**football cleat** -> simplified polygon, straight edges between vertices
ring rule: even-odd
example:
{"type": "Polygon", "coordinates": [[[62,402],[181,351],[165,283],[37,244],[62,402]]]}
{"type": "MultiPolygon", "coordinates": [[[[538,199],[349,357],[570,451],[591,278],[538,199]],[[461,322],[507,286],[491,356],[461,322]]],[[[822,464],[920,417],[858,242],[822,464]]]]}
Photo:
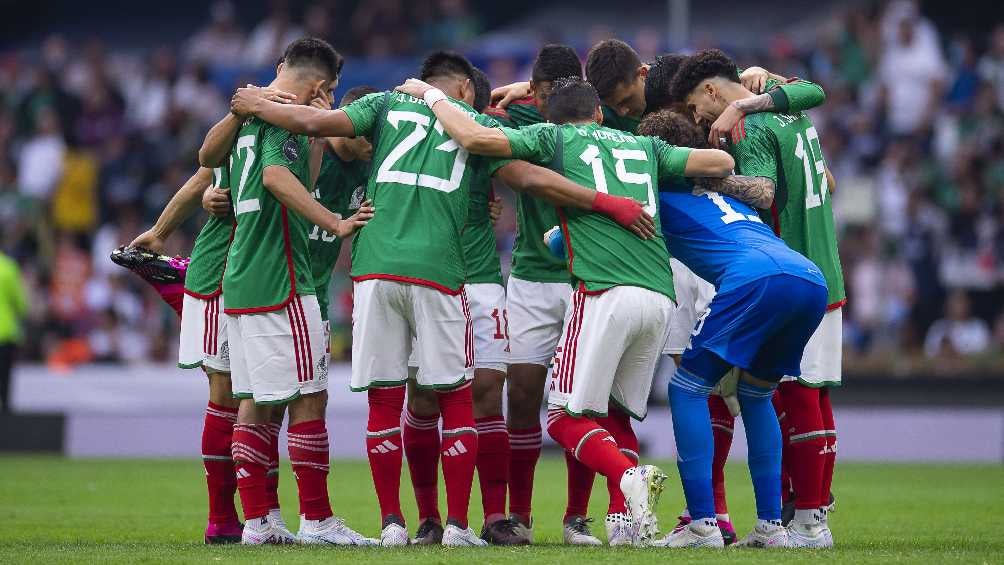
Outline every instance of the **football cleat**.
{"type": "Polygon", "coordinates": [[[625,497],[627,507],[631,516],[634,532],[633,545],[647,545],[658,533],[658,521],[655,513],[663,488],[663,484],[667,477],[659,468],[652,465],[643,465],[628,469],[620,479],[620,488],[625,497]]]}
{"type": "Polygon", "coordinates": [[[422,545],[440,545],[443,539],[444,529],[440,523],[432,519],[427,519],[420,524],[415,537],[412,541],[413,544],[422,545]]]}
{"type": "Polygon", "coordinates": [[[206,545],[223,544],[240,543],[242,538],[243,523],[238,522],[230,524],[223,524],[209,523],[206,528],[204,537],[206,545]]]}
{"type": "Polygon", "coordinates": [[[824,514],[822,510],[811,512],[811,518],[803,516],[801,520],[797,517],[787,526],[788,534],[788,547],[799,548],[827,548],[833,545],[832,535],[824,519],[824,514]]]}
{"type": "Polygon", "coordinates": [[[383,529],[381,533],[379,545],[385,547],[392,547],[405,546],[409,545],[410,541],[407,531],[405,527],[395,522],[389,522],[383,529]]]}
{"type": "Polygon", "coordinates": [[[533,526],[532,519],[525,519],[517,514],[513,514],[508,518],[515,524],[515,528],[518,533],[525,538],[532,544],[534,539],[533,534],[533,526]]]}
{"type": "Polygon", "coordinates": [[[607,515],[605,519],[605,526],[608,544],[612,546],[632,545],[634,535],[631,518],[627,513],[613,513],[607,515]]]}
{"type": "Polygon", "coordinates": [[[593,535],[590,530],[589,523],[593,520],[579,516],[570,518],[564,525],[563,532],[564,541],[566,545],[589,546],[597,546],[602,545],[602,541],[593,535]]]}
{"type": "Polygon", "coordinates": [[[532,542],[519,532],[522,529],[519,524],[508,518],[504,518],[483,526],[480,537],[490,545],[516,546],[517,545],[528,545],[532,542]]]}
{"type": "Polygon", "coordinates": [[[725,542],[721,530],[714,520],[696,520],[680,525],[662,539],[653,543],[653,545],[670,548],[697,548],[701,547],[718,548],[725,548],[725,542]]]}
{"type": "Polygon", "coordinates": [[[302,544],[333,545],[347,546],[352,545],[362,546],[379,545],[379,540],[365,537],[347,526],[342,519],[332,516],[322,520],[301,520],[298,538],[302,544]]]}
{"type": "Polygon", "coordinates": [[[453,547],[479,547],[488,546],[487,542],[480,538],[474,530],[470,528],[462,528],[458,525],[448,522],[443,534],[442,541],[442,546],[453,547]]]}
{"type": "Polygon", "coordinates": [[[738,537],[733,525],[729,521],[718,519],[717,522],[723,538],[725,545],[729,546],[737,542],[738,537]]]}
{"type": "Polygon", "coordinates": [[[110,256],[111,260],[118,265],[133,272],[151,284],[181,283],[185,282],[185,276],[190,259],[186,258],[165,256],[141,247],[122,246],[114,250],[110,256]]]}
{"type": "Polygon", "coordinates": [[[276,545],[295,544],[298,540],[289,530],[273,522],[270,517],[266,516],[250,520],[246,522],[242,532],[241,543],[245,545],[276,545]]]}
{"type": "Polygon", "coordinates": [[[788,529],[776,522],[763,521],[761,520],[749,534],[744,538],[734,543],[735,547],[766,548],[782,548],[788,546],[788,529]]]}

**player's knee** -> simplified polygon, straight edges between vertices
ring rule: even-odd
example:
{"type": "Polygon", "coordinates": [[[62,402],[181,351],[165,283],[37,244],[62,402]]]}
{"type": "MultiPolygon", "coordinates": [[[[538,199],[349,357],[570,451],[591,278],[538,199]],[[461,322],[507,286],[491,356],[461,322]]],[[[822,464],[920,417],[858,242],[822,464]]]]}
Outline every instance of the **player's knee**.
{"type": "Polygon", "coordinates": [[[298,423],[320,419],[324,419],[327,402],[327,394],[325,390],[320,392],[304,395],[294,400],[288,404],[289,416],[289,425],[294,425],[298,423]]]}
{"type": "Polygon", "coordinates": [[[502,396],[506,373],[495,370],[485,369],[478,369],[475,373],[472,391],[475,417],[497,416],[502,414],[502,396]]]}
{"type": "Polygon", "coordinates": [[[417,387],[412,387],[408,392],[407,402],[408,410],[414,415],[425,418],[436,416],[440,413],[440,409],[438,400],[438,396],[434,390],[421,389],[417,387]]]}

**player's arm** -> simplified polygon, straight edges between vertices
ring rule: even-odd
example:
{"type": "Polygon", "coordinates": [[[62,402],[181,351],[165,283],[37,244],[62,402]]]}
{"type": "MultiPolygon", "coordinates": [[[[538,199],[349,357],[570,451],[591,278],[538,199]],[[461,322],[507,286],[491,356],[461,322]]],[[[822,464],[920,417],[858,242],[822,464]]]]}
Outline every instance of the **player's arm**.
{"type": "Polygon", "coordinates": [[[738,169],[742,174],[727,182],[721,183],[712,190],[735,197],[757,208],[768,208],[774,203],[776,194],[778,162],[778,152],[770,131],[750,124],[745,131],[745,136],[734,145],[733,151],[738,169]]]}
{"type": "Polygon", "coordinates": [[[260,89],[240,88],[234,95],[231,101],[231,111],[236,114],[256,116],[262,120],[292,133],[307,135],[311,137],[353,137],[357,134],[353,123],[343,110],[324,110],[309,106],[277,103],[260,96],[260,89]]]}
{"type": "Polygon", "coordinates": [[[165,240],[189,217],[200,207],[204,190],[212,184],[213,170],[201,166],[171,198],[160,215],[153,227],[138,236],[131,242],[129,246],[140,246],[162,253],[165,240]]]}
{"type": "Polygon", "coordinates": [[[531,94],[532,90],[529,82],[519,82],[499,87],[492,90],[490,100],[490,104],[500,109],[505,109],[512,101],[524,98],[531,94]]]}
{"type": "MultiPolygon", "coordinates": [[[[825,93],[820,85],[804,80],[798,79],[789,82],[786,78],[769,74],[768,81],[778,83],[778,85],[754,96],[734,101],[728,105],[712,125],[709,132],[709,143],[716,147],[721,146],[721,139],[731,139],[732,132],[741,119],[747,115],[762,112],[801,112],[821,105],[825,100],[825,93]]],[[[758,91],[748,87],[753,93],[758,91]]]]}
{"type": "Polygon", "coordinates": [[[527,193],[547,201],[556,206],[589,210],[606,215],[622,226],[645,240],[655,235],[655,227],[653,220],[643,209],[641,204],[630,198],[613,196],[580,186],[554,171],[522,161],[507,161],[495,172],[495,177],[503,181],[515,191],[527,193]]]}
{"type": "Polygon", "coordinates": [[[835,177],[832,172],[828,167],[825,167],[825,174],[826,176],[828,189],[830,194],[833,194],[837,183],[835,177]]]}
{"type": "Polygon", "coordinates": [[[498,128],[491,128],[480,125],[462,110],[450,103],[442,91],[416,79],[409,79],[396,89],[412,96],[424,99],[450,137],[470,153],[496,157],[512,157],[508,138],[498,128]]]}
{"type": "Polygon", "coordinates": [[[304,217],[308,222],[318,225],[322,229],[339,237],[348,237],[367,223],[373,215],[373,209],[367,201],[354,216],[340,221],[336,214],[330,211],[314,199],[293,173],[287,167],[272,165],[264,168],[262,175],[263,184],[268,191],[273,194],[280,203],[304,217]]]}
{"type": "MultiPolygon", "coordinates": [[[[199,162],[203,167],[214,168],[222,165],[229,154],[235,139],[245,118],[245,113],[232,111],[210,129],[199,151],[199,162]]],[[[249,85],[242,90],[256,93],[261,98],[281,103],[290,103],[295,101],[295,95],[281,91],[271,87],[262,88],[249,85]]]]}
{"type": "Polygon", "coordinates": [[[309,188],[311,192],[316,188],[324,153],[327,149],[328,142],[327,138],[312,138],[310,145],[309,164],[310,184],[309,188]]]}
{"type": "Polygon", "coordinates": [[[774,199],[775,184],[772,179],[762,177],[739,175],[732,175],[722,178],[701,178],[695,179],[695,184],[699,189],[716,192],[731,196],[755,208],[769,208],[774,199]]]}

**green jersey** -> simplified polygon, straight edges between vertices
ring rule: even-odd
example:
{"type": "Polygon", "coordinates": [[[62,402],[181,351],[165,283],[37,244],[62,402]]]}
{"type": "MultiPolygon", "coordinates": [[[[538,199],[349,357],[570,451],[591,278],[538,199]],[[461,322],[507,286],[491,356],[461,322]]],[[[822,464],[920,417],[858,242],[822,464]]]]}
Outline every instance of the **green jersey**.
{"type": "Polygon", "coordinates": [[[226,312],[233,314],[274,311],[283,308],[294,295],[314,294],[308,245],[308,234],[311,227],[304,218],[282,205],[263,184],[263,172],[267,167],[278,166],[288,168],[306,188],[309,184],[309,148],[306,136],[298,136],[255,118],[248,118],[240,129],[230,156],[230,179],[237,179],[237,185],[232,194],[237,225],[229,253],[223,284],[226,312]]]}
{"type": "MultiPolygon", "coordinates": [[[[523,280],[535,282],[569,282],[569,276],[566,261],[557,258],[549,252],[543,239],[544,233],[560,223],[556,209],[549,203],[524,193],[516,193],[517,231],[512,253],[511,275],[523,280]]],[[[505,110],[489,109],[489,113],[496,117],[505,125],[516,128],[528,126],[545,122],[532,97],[528,97],[512,102],[505,110]]]]}
{"type": "MultiPolygon", "coordinates": [[[[222,283],[229,249],[233,236],[235,226],[233,217],[221,218],[210,215],[195,240],[191,254],[191,259],[186,272],[185,293],[198,298],[206,300],[219,295],[222,291],[222,283]]],[[[229,188],[229,171],[225,166],[213,169],[213,187],[223,189],[229,188]]]]}
{"type": "Polygon", "coordinates": [[[636,130],[638,125],[640,124],[641,118],[628,116],[620,116],[614,109],[605,104],[600,107],[603,114],[603,126],[633,134],[636,130]]]}
{"type": "Polygon", "coordinates": [[[737,126],[732,149],[738,174],[769,178],[776,183],[775,201],[766,220],[789,246],[815,263],[823,273],[828,287],[828,302],[831,308],[840,307],[846,299],[824,161],[817,132],[810,119],[803,112],[795,113],[760,113],[747,116],[737,126]]]}
{"type": "Polygon", "coordinates": [[[658,236],[647,240],[640,239],[605,216],[578,210],[560,209],[562,230],[568,247],[569,269],[573,278],[585,292],[600,292],[618,285],[637,286],[664,294],[675,300],[669,257],[661,233],[656,187],[662,182],[683,177],[690,150],[669,145],[659,139],[636,136],[592,123],[584,125],[541,124],[520,129],[502,128],[511,146],[513,157],[545,165],[551,164],[569,179],[583,186],[613,195],[630,197],[642,203],[655,222],[658,236]]]}
{"type": "MultiPolygon", "coordinates": [[[[346,219],[357,211],[364,200],[369,168],[369,162],[356,161],[344,162],[334,153],[326,151],[323,157],[314,192],[315,198],[329,210],[346,219]]],[[[322,319],[326,321],[329,315],[329,286],[334,266],[339,256],[343,240],[314,224],[308,235],[312,277],[322,319]]]]}
{"type": "Polygon", "coordinates": [[[496,246],[495,232],[488,210],[489,199],[493,196],[491,180],[484,168],[477,172],[471,187],[468,217],[462,236],[462,244],[466,267],[466,283],[476,284],[481,283],[502,284],[500,261],[496,246]]]}
{"type": "MultiPolygon", "coordinates": [[[[373,139],[372,171],[367,184],[367,198],[373,202],[375,216],[357,236],[352,246],[352,280],[386,279],[428,286],[450,294],[460,293],[466,276],[466,266],[461,238],[469,211],[471,186],[483,168],[489,176],[508,161],[471,155],[450,138],[423,100],[398,92],[368,94],[343,109],[354,125],[355,134],[373,139]]],[[[463,101],[449,101],[486,127],[499,127],[495,119],[477,113],[463,101]]]]}

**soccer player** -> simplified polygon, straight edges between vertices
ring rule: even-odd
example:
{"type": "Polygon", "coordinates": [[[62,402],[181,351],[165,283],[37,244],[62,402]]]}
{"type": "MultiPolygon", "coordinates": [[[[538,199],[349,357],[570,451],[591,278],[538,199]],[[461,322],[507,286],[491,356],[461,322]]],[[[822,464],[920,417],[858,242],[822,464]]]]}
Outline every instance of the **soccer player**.
{"type": "MultiPolygon", "coordinates": [[[[420,99],[395,91],[363,97],[343,109],[331,111],[271,103],[258,97],[255,90],[239,89],[231,106],[289,130],[314,136],[370,136],[374,141],[373,168],[367,191],[379,213],[353,245],[354,312],[352,389],[368,391],[370,407],[366,445],[371,455],[371,465],[385,529],[392,525],[403,528],[399,497],[401,458],[400,423],[413,338],[419,366],[415,384],[436,390],[443,421],[443,471],[446,484],[448,512],[442,543],[449,546],[477,546],[486,544],[468,525],[467,515],[477,451],[477,440],[470,383],[474,361],[473,335],[463,282],[466,275],[461,236],[468,210],[470,185],[475,173],[484,167],[513,187],[550,195],[556,203],[596,210],[616,218],[624,226],[646,225],[639,233],[650,233],[651,221],[631,199],[597,195],[545,169],[518,162],[491,161],[471,156],[446,134],[428,106],[448,97],[437,89],[440,99],[420,99]]],[[[473,111],[472,66],[463,56],[439,51],[426,58],[420,75],[449,93],[451,103],[492,127],[498,123],[473,111]]]]}
{"type": "MultiPolygon", "coordinates": [[[[363,205],[355,216],[343,221],[312,198],[306,187],[309,183],[308,140],[256,119],[232,114],[211,131],[199,157],[208,166],[221,149],[230,146],[230,174],[236,185],[233,201],[237,226],[229,252],[223,284],[230,346],[234,395],[241,398],[232,449],[245,520],[243,544],[315,543],[364,546],[375,542],[354,532],[332,513],[327,492],[328,440],[324,419],[327,381],[323,326],[309,265],[309,224],[342,238],[350,235],[372,217],[372,208],[363,205]],[[296,538],[269,516],[266,482],[272,438],[268,432],[271,405],[286,404],[289,412],[288,444],[300,498],[301,523],[296,538]],[[235,128],[237,141],[230,145],[235,128]]],[[[342,59],[326,42],[314,39],[299,39],[288,46],[275,80],[270,86],[293,94],[302,105],[327,93],[340,74],[342,59]]]]}
{"type": "MultiPolygon", "coordinates": [[[[832,537],[826,519],[836,440],[827,386],[839,383],[841,359],[841,308],[846,301],[831,205],[828,199],[828,177],[815,128],[804,112],[794,113],[762,113],[744,117],[731,132],[731,152],[736,156],[738,173],[763,178],[774,187],[777,197],[764,203],[773,229],[789,246],[814,262],[825,277],[828,289],[827,312],[805,349],[800,366],[784,374],[786,382],[780,388],[785,408],[790,460],[788,468],[796,494],[795,517],[788,529],[789,544],[798,547],[820,547],[832,545],[832,537]]],[[[683,64],[673,82],[672,96],[685,101],[697,121],[713,122],[725,113],[728,106],[756,96],[738,81],[734,63],[720,50],[707,50],[694,55],[683,64]]],[[[756,544],[774,543],[776,529],[757,527],[747,540],[756,544]]]]}
{"type": "MultiPolygon", "coordinates": [[[[508,359],[508,323],[505,294],[489,205],[494,196],[490,177],[481,172],[471,185],[469,213],[461,238],[466,266],[465,285],[474,332],[475,365],[472,389],[475,423],[478,434],[477,468],[485,518],[480,537],[491,545],[524,545],[530,542],[515,522],[506,517],[505,506],[509,468],[510,440],[502,410],[502,397],[508,359]]],[[[420,524],[415,541],[420,544],[440,543],[443,530],[438,509],[437,470],[439,461],[438,404],[435,392],[416,387],[413,380],[409,380],[407,409],[402,428],[402,439],[419,509],[420,524]]],[[[475,67],[472,84],[475,92],[473,108],[481,113],[487,107],[491,90],[487,77],[475,67]]],[[[418,369],[414,353],[408,369],[415,374],[418,369]]],[[[396,535],[408,535],[401,530],[396,535]]]]}
{"type": "MultiPolygon", "coordinates": [[[[620,484],[633,522],[630,527],[634,543],[646,543],[658,529],[653,510],[665,476],[654,466],[641,466],[621,452],[615,437],[590,417],[606,417],[612,402],[639,420],[644,417],[654,369],[665,340],[674,297],[666,250],[660,239],[640,241],[623,237],[608,221],[559,208],[561,225],[568,245],[569,269],[576,287],[566,318],[549,395],[548,432],[583,463],[620,484]]],[[[547,116],[551,122],[518,130],[484,128],[449,105],[438,104],[431,107],[445,128],[462,146],[478,154],[521,158],[554,166],[572,180],[599,191],[633,197],[644,204],[657,223],[655,182],[677,176],[725,176],[733,164],[723,151],[678,149],[651,138],[639,138],[600,126],[601,112],[595,90],[586,82],[575,78],[558,81],[549,98],[547,116]]],[[[435,89],[412,79],[403,88],[412,93],[435,97],[435,89]]]]}

